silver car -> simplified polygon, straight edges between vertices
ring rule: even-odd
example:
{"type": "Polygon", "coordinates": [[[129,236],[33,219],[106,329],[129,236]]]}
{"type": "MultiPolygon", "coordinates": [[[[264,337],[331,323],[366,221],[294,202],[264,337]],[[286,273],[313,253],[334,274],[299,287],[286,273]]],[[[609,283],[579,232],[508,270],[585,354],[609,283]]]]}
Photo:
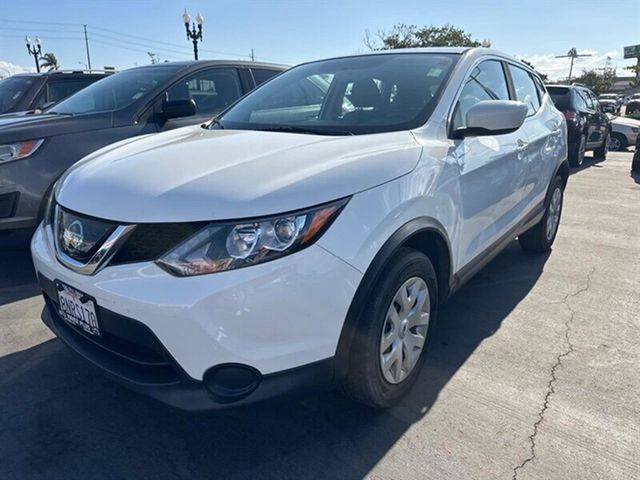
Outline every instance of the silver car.
{"type": "Polygon", "coordinates": [[[640,131],[640,121],[628,118],[609,115],[612,127],[609,148],[612,151],[624,151],[628,146],[632,146],[636,144],[637,138],[640,131]]]}

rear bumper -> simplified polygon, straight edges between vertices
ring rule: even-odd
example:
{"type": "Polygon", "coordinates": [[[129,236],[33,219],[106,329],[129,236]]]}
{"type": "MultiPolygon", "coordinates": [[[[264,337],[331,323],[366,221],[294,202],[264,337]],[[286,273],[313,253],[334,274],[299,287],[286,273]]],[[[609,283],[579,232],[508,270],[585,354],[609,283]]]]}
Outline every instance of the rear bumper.
{"type": "Polygon", "coordinates": [[[46,303],[41,319],[68,347],[97,367],[108,377],[128,388],[179,409],[195,411],[200,410],[211,410],[254,403],[283,395],[324,389],[332,385],[334,374],[334,359],[330,358],[280,372],[262,375],[256,370],[243,365],[232,364],[215,366],[205,373],[203,381],[194,380],[183,371],[155,337],[145,326],[133,320],[102,309],[100,313],[105,329],[103,339],[91,338],[85,333],[66,323],[58,314],[54,298],[55,285],[49,279],[39,277],[46,303]],[[134,336],[138,343],[133,343],[134,336]]]}

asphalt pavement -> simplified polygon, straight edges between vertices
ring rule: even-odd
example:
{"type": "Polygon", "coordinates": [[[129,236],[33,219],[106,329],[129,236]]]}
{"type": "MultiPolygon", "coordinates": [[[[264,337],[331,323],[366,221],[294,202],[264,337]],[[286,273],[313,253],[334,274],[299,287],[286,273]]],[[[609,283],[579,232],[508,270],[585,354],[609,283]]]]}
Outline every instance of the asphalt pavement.
{"type": "Polygon", "coordinates": [[[525,254],[515,242],[449,301],[442,311],[440,329],[418,383],[403,404],[387,411],[371,411],[332,392],[279,400],[234,410],[196,414],[177,411],[137,395],[109,381],[56,340],[39,319],[42,305],[28,252],[3,248],[0,252],[0,479],[15,479],[435,479],[640,479],[640,188],[640,179],[628,175],[632,153],[612,153],[604,163],[589,159],[582,168],[571,172],[559,234],[551,254],[542,256],[525,254]]]}

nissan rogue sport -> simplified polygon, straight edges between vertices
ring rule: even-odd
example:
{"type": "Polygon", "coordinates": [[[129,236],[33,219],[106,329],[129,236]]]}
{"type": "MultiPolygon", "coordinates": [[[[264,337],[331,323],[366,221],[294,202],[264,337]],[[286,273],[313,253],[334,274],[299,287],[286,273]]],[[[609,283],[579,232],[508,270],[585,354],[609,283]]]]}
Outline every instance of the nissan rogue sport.
{"type": "Polygon", "coordinates": [[[42,319],[64,342],[116,380],[176,407],[206,409],[252,402],[302,388],[338,384],[359,402],[385,408],[401,400],[417,379],[442,302],[516,237],[526,251],[547,252],[556,238],[568,175],[566,125],[535,72],[509,56],[487,49],[435,48],[383,52],[310,62],[291,69],[270,80],[209,123],[121,141],[97,151],[71,168],[57,183],[32,242],[32,254],[46,302],[42,319]]]}

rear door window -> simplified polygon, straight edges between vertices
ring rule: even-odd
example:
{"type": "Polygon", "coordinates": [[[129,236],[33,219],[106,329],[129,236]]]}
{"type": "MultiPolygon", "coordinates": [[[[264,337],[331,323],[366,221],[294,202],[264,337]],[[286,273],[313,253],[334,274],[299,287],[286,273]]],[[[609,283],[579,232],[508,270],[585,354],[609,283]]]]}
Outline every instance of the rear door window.
{"type": "Polygon", "coordinates": [[[251,70],[256,86],[257,86],[263,83],[279,73],[281,72],[277,70],[251,68],[251,70]]]}

